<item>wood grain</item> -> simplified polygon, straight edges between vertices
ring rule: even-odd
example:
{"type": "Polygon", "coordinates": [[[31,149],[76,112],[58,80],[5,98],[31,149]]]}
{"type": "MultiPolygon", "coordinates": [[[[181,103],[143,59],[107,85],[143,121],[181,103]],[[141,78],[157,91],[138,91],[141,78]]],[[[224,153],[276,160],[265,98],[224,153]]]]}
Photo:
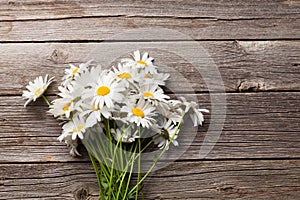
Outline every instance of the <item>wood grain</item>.
{"type": "MultiPolygon", "coordinates": [[[[232,1],[168,1],[136,1],[132,2],[106,1],[100,3],[97,1],[62,1],[54,0],[50,1],[46,0],[34,1],[30,0],[17,2],[11,1],[0,2],[0,35],[1,41],[59,41],[66,40],[70,41],[81,40],[104,40],[122,32],[138,28],[167,28],[179,31],[197,40],[216,39],[276,39],[299,38],[299,14],[300,3],[297,1],[232,1]]],[[[162,39],[159,34],[153,34],[144,39],[154,40],[157,39],[162,39]]],[[[163,40],[167,40],[170,38],[164,35],[163,40]]],[[[122,40],[126,40],[126,38],[118,38],[122,40]]]]}
{"type": "Polygon", "coordinates": [[[198,0],[194,1],[190,0],[180,1],[171,0],[155,1],[151,1],[139,0],[131,2],[127,1],[118,1],[114,0],[110,1],[101,1],[101,3],[95,0],[83,1],[69,0],[71,1],[47,0],[41,0],[37,1],[31,0],[21,1],[16,2],[12,1],[1,1],[0,6],[0,20],[26,20],[43,19],[78,18],[86,17],[129,16],[158,17],[184,17],[188,18],[197,17],[223,19],[239,19],[276,18],[294,18],[299,17],[299,1],[286,1],[282,0],[270,1],[265,0],[261,1],[257,0],[253,1],[244,1],[240,0],[236,1],[224,0],[211,1],[207,0],[198,0]]]}
{"type": "Polygon", "coordinates": [[[160,17],[156,18],[132,17],[108,17],[92,18],[71,18],[54,20],[14,21],[10,21],[0,22],[0,42],[43,42],[47,41],[56,42],[67,41],[71,42],[82,41],[98,41],[109,40],[134,41],[174,40],[187,40],[186,37],[196,40],[239,40],[243,39],[248,40],[262,39],[266,40],[271,39],[299,39],[300,26],[300,18],[246,19],[223,20],[221,19],[209,19],[171,18],[160,17]],[[149,28],[148,34],[128,34],[127,31],[139,31],[140,28],[149,28]],[[170,34],[167,30],[179,32],[176,34],[170,34]]]}
{"type": "MultiPolygon", "coordinates": [[[[213,149],[205,159],[275,158],[300,158],[300,148],[299,144],[300,140],[300,113],[299,107],[300,103],[300,92],[271,93],[256,93],[226,94],[227,102],[226,120],[220,137],[213,149]]],[[[57,122],[53,117],[46,114],[47,108],[44,102],[40,101],[23,108],[24,101],[19,97],[0,97],[0,123],[1,127],[0,132],[0,162],[4,163],[15,162],[45,162],[86,161],[88,158],[82,147],[80,151],[84,153],[84,157],[73,158],[69,156],[67,147],[63,144],[58,142],[56,138],[60,135],[61,129],[57,122]]],[[[175,159],[180,157],[180,160],[195,160],[199,159],[199,153],[201,145],[212,145],[209,143],[202,144],[210,126],[214,130],[214,126],[219,123],[219,120],[222,116],[220,111],[215,110],[214,121],[210,121],[211,115],[206,113],[204,126],[199,128],[196,138],[193,132],[183,132],[179,138],[180,146],[169,153],[168,159],[175,159]]],[[[201,107],[211,109],[210,96],[206,94],[201,94],[196,96],[201,107]]],[[[216,97],[222,94],[211,94],[216,97]]],[[[192,97],[191,94],[186,97],[192,97]]]]}
{"type": "Polygon", "coordinates": [[[66,43],[62,44],[53,43],[37,44],[0,44],[0,53],[2,56],[0,60],[0,95],[20,95],[25,86],[37,76],[43,76],[47,73],[51,76],[55,76],[57,81],[49,90],[49,94],[57,94],[56,89],[64,72],[64,69],[68,67],[68,63],[76,64],[87,61],[88,57],[94,59],[103,66],[107,66],[112,62],[121,56],[128,56],[128,53],[136,49],[146,50],[149,51],[151,56],[155,58],[155,62],[160,68],[160,72],[171,72],[171,78],[167,86],[175,92],[204,92],[208,91],[204,78],[214,85],[210,90],[219,90],[218,84],[219,84],[212,66],[216,65],[223,79],[225,90],[230,92],[253,91],[300,90],[299,58],[300,50],[300,45],[299,41],[252,41],[214,42],[211,41],[207,42],[168,42],[104,43],[82,43],[70,44],[66,43]],[[188,52],[191,60],[181,56],[180,51],[188,52]],[[124,53],[119,56],[118,51],[124,53]],[[176,51],[176,47],[181,49],[176,51]]]}
{"type": "MultiPolygon", "coordinates": [[[[145,199],[175,199],[183,197],[186,199],[283,199],[299,199],[300,177],[299,160],[258,160],[256,161],[212,161],[180,162],[172,163],[169,167],[153,173],[145,183],[145,199]]],[[[21,165],[13,164],[0,164],[1,175],[0,182],[0,199],[6,200],[17,199],[96,199],[97,191],[97,185],[95,176],[90,163],[47,163],[43,164],[25,164],[21,165]]]]}

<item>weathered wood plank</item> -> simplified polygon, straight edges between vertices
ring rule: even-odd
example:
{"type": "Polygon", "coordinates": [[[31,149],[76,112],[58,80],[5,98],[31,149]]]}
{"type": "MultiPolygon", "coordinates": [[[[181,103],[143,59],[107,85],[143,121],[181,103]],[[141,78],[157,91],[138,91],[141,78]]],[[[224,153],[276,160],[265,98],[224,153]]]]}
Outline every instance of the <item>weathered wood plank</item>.
{"type": "MultiPolygon", "coordinates": [[[[154,172],[145,182],[145,199],[203,199],[293,199],[299,199],[300,177],[299,160],[271,160],[265,161],[261,160],[253,161],[209,161],[187,162],[177,162],[173,163],[167,168],[154,172]]],[[[51,163],[47,164],[0,164],[1,177],[0,182],[0,199],[74,199],[96,199],[97,191],[97,185],[95,176],[90,163],[51,163]]]]}
{"type": "Polygon", "coordinates": [[[54,164],[25,164],[17,165],[7,164],[9,165],[0,164],[0,199],[4,200],[13,199],[82,199],[86,199],[84,195],[88,195],[91,193],[97,196],[97,181],[92,167],[90,163],[66,163],[58,164],[52,163],[54,164]]]}
{"type": "Polygon", "coordinates": [[[231,20],[188,18],[167,18],[163,17],[157,18],[127,17],[103,17],[99,18],[78,18],[53,20],[15,21],[0,22],[0,42],[35,41],[35,42],[44,41],[49,41],[53,42],[58,41],[88,41],[117,40],[141,40],[143,41],[148,40],[152,41],[157,40],[186,40],[186,37],[180,34],[184,34],[195,40],[213,40],[256,39],[299,39],[300,25],[300,18],[289,18],[251,19],[237,19],[231,20]],[[158,31],[158,33],[147,32],[149,34],[132,34],[131,37],[116,37],[118,34],[138,29],[139,28],[148,28],[154,31],[158,31]],[[163,28],[173,30],[181,33],[174,36],[166,31],[160,30],[163,28]]]}
{"type": "Polygon", "coordinates": [[[198,162],[176,163],[161,171],[157,171],[150,180],[146,182],[147,186],[145,196],[154,199],[176,199],[177,197],[186,199],[198,199],[202,198],[207,199],[290,199],[299,199],[299,161],[291,160],[289,161],[244,161],[198,162]],[[162,179],[162,184],[157,183],[162,179]]]}
{"type": "MultiPolygon", "coordinates": [[[[35,44],[0,44],[0,54],[2,55],[0,61],[0,94],[3,95],[20,95],[25,85],[36,77],[47,73],[56,77],[57,82],[48,93],[54,94],[58,92],[56,89],[64,72],[64,68],[68,67],[67,63],[72,63],[77,64],[81,62],[86,62],[88,55],[98,61],[102,66],[106,66],[116,59],[123,55],[127,56],[127,52],[137,49],[147,49],[152,57],[156,58],[155,63],[162,66],[159,71],[166,72],[172,72],[170,81],[167,86],[176,92],[191,92],[190,85],[196,91],[206,91],[208,90],[203,78],[214,81],[216,77],[214,71],[210,69],[213,65],[210,59],[211,57],[219,70],[223,80],[226,91],[244,91],[251,90],[258,91],[281,90],[300,90],[300,82],[299,67],[300,41],[245,41],[223,42],[211,42],[189,42],[154,42],[148,43],[144,42],[130,43],[93,43],[59,44],[55,43],[35,44]],[[192,65],[190,60],[181,56],[179,52],[173,49],[177,47],[182,51],[189,52],[189,56],[197,62],[192,65]],[[183,82],[185,80],[173,73],[176,72],[187,79],[188,84],[183,82]],[[118,51],[124,53],[119,56],[118,51]],[[196,69],[200,69],[201,75],[196,69]]],[[[220,88],[213,88],[217,90],[220,88]]]]}
{"type": "MultiPolygon", "coordinates": [[[[296,1],[252,1],[248,2],[238,1],[178,1],[166,1],[146,2],[142,1],[130,2],[101,2],[101,4],[97,1],[81,2],[75,1],[38,1],[15,2],[7,1],[5,2],[0,2],[0,21],[3,21],[0,26],[0,41],[50,41],[73,40],[104,40],[122,32],[138,28],[167,28],[179,31],[195,39],[201,40],[206,39],[275,39],[298,38],[300,29],[299,25],[300,15],[299,11],[300,3],[296,1]]],[[[167,35],[153,34],[142,39],[156,40],[155,39],[165,40],[170,39],[167,35]]],[[[128,38],[121,38],[118,40],[128,40],[128,38]]]]}
{"type": "MultiPolygon", "coordinates": [[[[300,92],[283,92],[277,93],[273,92],[271,93],[255,93],[227,94],[227,109],[226,120],[224,124],[222,133],[214,148],[206,158],[211,159],[259,158],[300,158],[300,148],[299,144],[300,140],[300,109],[300,92]]],[[[83,158],[73,158],[68,155],[68,151],[65,145],[58,142],[56,138],[60,135],[61,129],[56,120],[46,114],[47,107],[44,102],[40,101],[25,108],[23,108],[24,101],[19,97],[0,97],[0,123],[1,127],[0,132],[0,162],[4,163],[9,162],[45,162],[54,161],[58,162],[71,161],[77,161],[86,160],[83,158]]],[[[199,159],[199,151],[210,124],[218,124],[218,121],[210,122],[211,115],[206,114],[204,126],[199,128],[198,133],[194,140],[194,133],[188,132],[183,134],[179,137],[180,143],[180,148],[171,152],[169,158],[180,158],[180,160],[193,159],[199,159]],[[180,157],[182,151],[188,148],[188,150],[180,157]]],[[[209,94],[200,94],[197,97],[201,106],[205,108],[211,109],[209,94]]],[[[216,114],[215,119],[223,117],[216,114]]],[[[215,97],[221,94],[213,94],[215,97]]],[[[80,152],[86,152],[81,149],[80,152]]]]}
{"type": "Polygon", "coordinates": [[[241,1],[243,0],[233,1],[228,0],[224,1],[219,0],[217,1],[200,0],[194,1],[190,0],[180,1],[171,0],[157,1],[150,1],[140,0],[132,2],[128,1],[102,1],[100,2],[95,0],[85,1],[80,1],[72,0],[68,1],[50,0],[41,0],[37,1],[31,0],[25,1],[0,1],[0,20],[23,20],[46,19],[51,19],[88,17],[125,16],[164,17],[199,18],[226,19],[246,19],[269,18],[294,18],[299,17],[299,10],[300,6],[298,1],[281,0],[271,1],[264,0],[262,1],[241,1]]]}

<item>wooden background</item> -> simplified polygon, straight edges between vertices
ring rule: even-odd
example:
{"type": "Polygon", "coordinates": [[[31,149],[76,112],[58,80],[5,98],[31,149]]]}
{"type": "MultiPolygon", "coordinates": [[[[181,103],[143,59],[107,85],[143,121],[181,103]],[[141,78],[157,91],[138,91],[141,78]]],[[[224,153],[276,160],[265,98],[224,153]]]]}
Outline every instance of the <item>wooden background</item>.
{"type": "MultiPolygon", "coordinates": [[[[183,156],[166,168],[152,173],[145,183],[145,199],[300,199],[300,30],[300,1],[287,0],[235,1],[226,0],[204,1],[187,0],[177,1],[170,0],[160,1],[99,1],[29,0],[15,1],[0,0],[0,199],[97,199],[97,184],[93,169],[82,146],[83,158],[73,158],[69,156],[67,148],[56,140],[61,130],[57,122],[46,113],[47,108],[41,100],[23,109],[24,100],[20,97],[25,85],[37,76],[48,73],[60,79],[67,64],[85,62],[84,57],[96,45],[120,32],[137,28],[167,28],[182,32],[200,43],[210,54],[220,71],[225,85],[227,104],[227,115],[221,137],[211,153],[205,159],[199,159],[198,152],[211,120],[209,115],[205,115],[206,119],[204,126],[199,129],[196,139],[183,156]]],[[[194,73],[187,61],[177,60],[154,51],[150,53],[163,63],[173,66],[189,79],[202,106],[210,109],[210,98],[206,87],[200,76],[194,73]]],[[[166,45],[169,41],[152,38],[140,45],[147,48],[147,43],[159,42],[166,45]]],[[[52,100],[57,91],[57,83],[46,93],[52,100]]],[[[114,49],[123,42],[133,43],[142,41],[120,41],[108,43],[114,49]]],[[[182,92],[186,92],[184,86],[176,88],[182,92]]],[[[171,41],[173,44],[185,41],[171,41]]],[[[225,95],[219,93],[211,95],[225,95]]]]}

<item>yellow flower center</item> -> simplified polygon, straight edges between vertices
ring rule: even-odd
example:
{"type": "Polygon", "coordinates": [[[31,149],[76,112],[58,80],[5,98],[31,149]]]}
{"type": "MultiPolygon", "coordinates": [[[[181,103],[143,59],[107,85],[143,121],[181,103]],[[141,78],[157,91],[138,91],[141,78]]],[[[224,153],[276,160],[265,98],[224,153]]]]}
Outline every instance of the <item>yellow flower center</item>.
{"type": "Polygon", "coordinates": [[[132,109],[132,113],[136,116],[144,118],[144,116],[145,116],[143,111],[139,108],[136,107],[132,109]]]}
{"type": "Polygon", "coordinates": [[[169,140],[170,139],[170,135],[167,129],[163,128],[162,131],[162,133],[161,134],[164,139],[169,140]]]}
{"type": "Polygon", "coordinates": [[[39,96],[41,91],[42,91],[42,88],[41,87],[35,90],[37,91],[34,92],[34,96],[38,97],[39,96]]]}
{"type": "Polygon", "coordinates": [[[132,78],[131,74],[127,73],[128,72],[124,72],[118,75],[119,78],[129,79],[132,78]]]}
{"type": "Polygon", "coordinates": [[[152,93],[148,92],[144,92],[144,97],[149,98],[149,97],[153,98],[154,96],[152,93]]]}
{"type": "Polygon", "coordinates": [[[100,96],[104,96],[110,93],[110,89],[106,86],[101,86],[97,89],[96,94],[100,96]]]}
{"type": "Polygon", "coordinates": [[[63,111],[65,112],[69,110],[70,108],[71,103],[68,103],[67,105],[63,107],[63,111]]]}
{"type": "Polygon", "coordinates": [[[147,63],[141,60],[138,60],[137,63],[142,65],[147,66],[147,63]]]}
{"type": "Polygon", "coordinates": [[[151,78],[153,77],[149,74],[147,74],[143,77],[146,78],[151,78]]]}
{"type": "Polygon", "coordinates": [[[78,71],[79,69],[77,66],[72,72],[72,76],[74,77],[78,71]]]}
{"type": "Polygon", "coordinates": [[[73,129],[72,131],[73,133],[76,132],[82,131],[81,130],[85,127],[83,126],[78,126],[76,131],[76,129],[73,129]]]}

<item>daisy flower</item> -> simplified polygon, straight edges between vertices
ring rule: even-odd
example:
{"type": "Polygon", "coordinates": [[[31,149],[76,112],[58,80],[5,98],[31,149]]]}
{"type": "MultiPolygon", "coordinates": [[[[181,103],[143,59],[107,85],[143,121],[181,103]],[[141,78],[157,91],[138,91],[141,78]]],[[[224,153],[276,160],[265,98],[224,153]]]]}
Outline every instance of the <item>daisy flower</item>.
{"type": "Polygon", "coordinates": [[[175,124],[179,122],[183,113],[182,109],[178,108],[174,108],[171,106],[170,105],[169,101],[166,103],[161,103],[156,106],[158,113],[160,114],[167,119],[171,120],[175,124]]]}
{"type": "Polygon", "coordinates": [[[144,69],[145,73],[148,73],[153,74],[157,73],[157,67],[153,65],[152,60],[153,62],[153,58],[151,56],[150,58],[147,52],[146,52],[141,56],[140,52],[139,50],[135,50],[133,54],[133,59],[125,58],[127,59],[121,59],[123,60],[121,61],[126,63],[126,66],[132,66],[139,69],[144,69]]]}
{"type": "Polygon", "coordinates": [[[74,88],[74,90],[78,90],[81,91],[81,96],[83,91],[86,89],[92,87],[89,85],[94,84],[98,83],[97,82],[97,81],[103,72],[103,71],[100,65],[92,67],[91,68],[84,71],[80,74],[72,84],[74,88]]]}
{"type": "Polygon", "coordinates": [[[66,88],[59,86],[58,88],[60,92],[58,95],[62,98],[52,101],[52,106],[51,104],[49,112],[55,116],[53,117],[56,117],[64,115],[68,118],[69,118],[72,111],[76,110],[79,106],[80,105],[75,103],[78,103],[74,101],[80,94],[79,90],[74,90],[71,85],[67,85],[69,86],[66,88]]]}
{"type": "Polygon", "coordinates": [[[174,146],[178,146],[178,142],[176,141],[178,134],[179,130],[180,131],[174,124],[173,125],[171,120],[168,120],[167,122],[166,120],[161,130],[161,133],[155,139],[154,143],[157,144],[160,149],[166,148],[167,151],[169,149],[169,145],[166,145],[171,141],[171,139],[174,146]]]}
{"type": "Polygon", "coordinates": [[[74,101],[73,103],[72,99],[57,99],[53,101],[52,100],[52,105],[50,106],[50,110],[48,112],[52,114],[55,117],[61,116],[65,115],[66,118],[69,118],[71,113],[74,109],[74,101]]]}
{"type": "Polygon", "coordinates": [[[134,83],[134,81],[138,79],[138,77],[136,69],[131,68],[127,66],[124,66],[119,63],[117,68],[113,67],[113,70],[116,76],[116,79],[120,81],[124,81],[126,87],[129,87],[129,83],[134,83]]]}
{"type": "Polygon", "coordinates": [[[77,149],[78,145],[78,141],[77,139],[73,140],[72,139],[72,135],[70,132],[66,137],[62,139],[60,137],[59,139],[60,141],[64,140],[65,142],[65,143],[69,149],[69,154],[74,157],[78,156],[82,156],[81,155],[78,151],[77,149]]]}
{"type": "Polygon", "coordinates": [[[92,89],[86,89],[86,93],[83,96],[83,98],[87,98],[92,97],[92,104],[96,106],[94,107],[98,107],[102,108],[105,104],[108,108],[112,108],[114,106],[114,102],[120,102],[123,100],[124,96],[122,93],[125,89],[124,85],[116,81],[115,81],[113,72],[105,73],[106,72],[105,70],[99,78],[96,84],[92,83],[91,85],[92,89]]]}
{"type": "Polygon", "coordinates": [[[28,99],[24,105],[25,108],[31,101],[36,101],[36,99],[43,95],[43,94],[51,83],[53,82],[54,77],[51,77],[48,81],[48,74],[47,74],[44,79],[40,76],[35,79],[33,83],[31,82],[28,83],[30,84],[25,87],[29,90],[27,91],[23,91],[23,95],[22,95],[24,99],[28,99]]]}
{"type": "Polygon", "coordinates": [[[62,128],[63,130],[62,135],[57,139],[61,141],[64,139],[70,134],[72,134],[72,140],[75,140],[78,136],[81,139],[83,139],[83,133],[85,133],[87,127],[85,121],[81,118],[77,116],[78,117],[73,117],[73,119],[65,124],[64,124],[62,128]]]}
{"type": "Polygon", "coordinates": [[[137,126],[141,126],[140,125],[145,128],[150,128],[150,126],[157,121],[153,118],[155,115],[154,110],[155,112],[155,107],[153,107],[150,103],[145,101],[144,99],[140,99],[137,104],[133,103],[129,104],[126,105],[121,108],[121,112],[126,112],[127,114],[127,118],[129,122],[133,122],[137,124],[137,126]]]}
{"type": "Polygon", "coordinates": [[[146,84],[141,86],[140,88],[140,92],[141,96],[142,96],[150,102],[157,106],[160,102],[168,102],[165,100],[171,98],[163,93],[165,92],[157,85],[152,83],[153,84],[146,84]]]}
{"type": "Polygon", "coordinates": [[[65,86],[71,83],[72,79],[73,80],[77,77],[84,71],[88,69],[88,67],[92,61],[88,61],[87,63],[81,63],[78,67],[72,64],[69,64],[70,68],[66,69],[65,70],[65,74],[62,79],[63,80],[65,81],[61,84],[65,86]]]}
{"type": "Polygon", "coordinates": [[[140,83],[149,84],[156,83],[158,85],[164,85],[167,83],[165,83],[168,79],[170,75],[166,73],[148,74],[150,73],[140,73],[139,79],[136,81],[140,83]]]}
{"type": "Polygon", "coordinates": [[[110,109],[109,109],[105,106],[101,108],[99,107],[95,107],[95,105],[93,105],[85,103],[86,104],[81,104],[81,106],[83,109],[83,110],[80,115],[81,117],[85,116],[86,118],[86,126],[91,127],[96,124],[96,123],[101,121],[101,116],[102,116],[107,119],[108,119],[111,117],[111,113],[110,109]]]}
{"type": "Polygon", "coordinates": [[[199,109],[199,107],[197,103],[193,101],[189,102],[183,97],[180,98],[182,102],[185,107],[185,113],[189,113],[189,115],[194,124],[194,126],[202,125],[202,123],[204,120],[202,112],[209,113],[209,110],[205,109],[199,109]]]}

